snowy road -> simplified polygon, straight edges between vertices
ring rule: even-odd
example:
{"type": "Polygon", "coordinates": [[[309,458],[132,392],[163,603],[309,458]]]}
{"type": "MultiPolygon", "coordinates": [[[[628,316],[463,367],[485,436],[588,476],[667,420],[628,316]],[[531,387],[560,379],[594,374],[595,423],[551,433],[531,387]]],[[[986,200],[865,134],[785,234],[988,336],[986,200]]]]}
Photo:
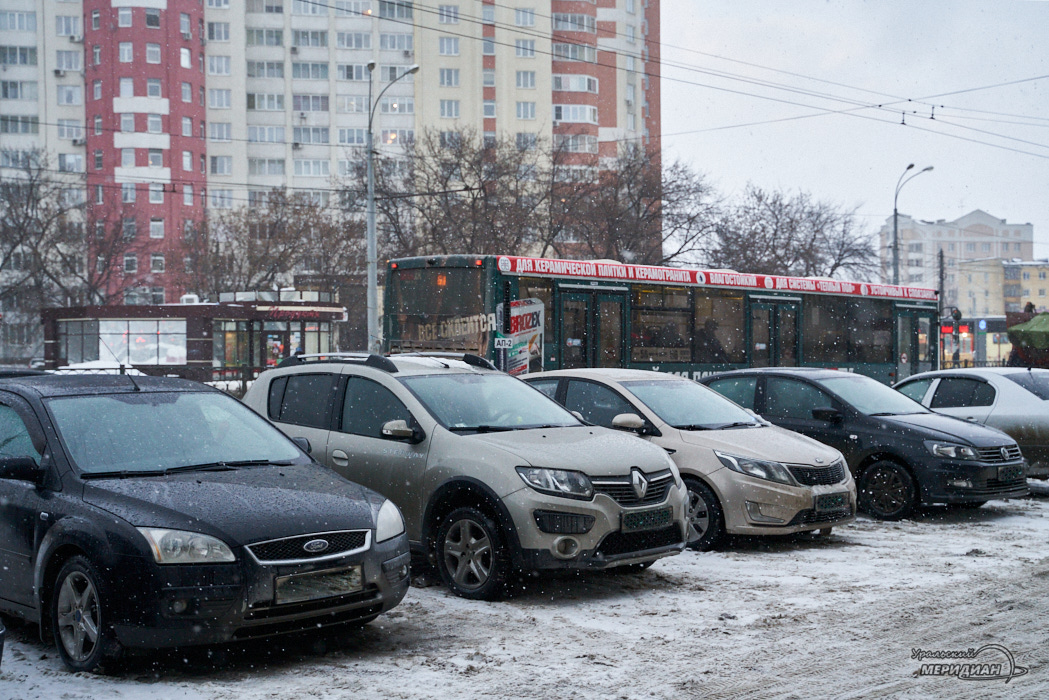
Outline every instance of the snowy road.
{"type": "Polygon", "coordinates": [[[0,674],[0,698],[215,698],[238,700],[269,698],[650,698],[1049,697],[1049,497],[990,504],[977,511],[933,509],[910,521],[888,524],[862,519],[827,538],[743,539],[715,553],[688,553],[659,562],[646,573],[535,580],[503,603],[477,603],[454,598],[441,587],[412,588],[401,606],[357,633],[229,647],[210,662],[204,652],[167,653],[136,661],[113,678],[66,673],[53,651],[37,642],[30,627],[11,628],[0,674]],[[1008,682],[920,676],[911,648],[954,651],[991,643],[1004,645],[1029,672],[1008,682]]]}

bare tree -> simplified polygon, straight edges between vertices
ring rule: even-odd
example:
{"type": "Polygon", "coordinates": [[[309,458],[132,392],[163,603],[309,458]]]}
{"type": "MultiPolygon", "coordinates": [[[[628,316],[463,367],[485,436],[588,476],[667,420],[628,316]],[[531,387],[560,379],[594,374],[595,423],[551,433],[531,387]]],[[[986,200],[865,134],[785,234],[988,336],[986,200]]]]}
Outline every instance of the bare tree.
{"type": "Polygon", "coordinates": [[[858,226],[855,211],[815,200],[806,193],[790,194],[778,191],[768,191],[749,184],[740,201],[726,208],[719,219],[705,261],[715,267],[725,267],[754,273],[828,277],[843,276],[866,279],[876,272],[877,256],[872,238],[858,226]]]}

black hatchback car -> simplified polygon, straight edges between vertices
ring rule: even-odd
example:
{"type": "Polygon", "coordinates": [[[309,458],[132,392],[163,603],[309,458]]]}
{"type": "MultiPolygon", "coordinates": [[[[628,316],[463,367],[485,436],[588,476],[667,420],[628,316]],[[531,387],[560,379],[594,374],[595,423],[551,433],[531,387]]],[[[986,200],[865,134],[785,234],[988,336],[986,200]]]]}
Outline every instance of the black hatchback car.
{"type": "Polygon", "coordinates": [[[347,623],[362,623],[395,606],[407,591],[410,560],[402,516],[393,502],[318,465],[296,444],[235,399],[198,383],[165,378],[83,375],[12,378],[0,382],[0,610],[39,623],[42,637],[54,637],[60,657],[73,670],[91,670],[119,654],[123,647],[159,647],[224,642],[347,623]]]}
{"type": "Polygon", "coordinates": [[[977,508],[990,499],[1018,497],[1028,493],[1022,454],[1015,440],[998,430],[934,413],[904,395],[868,377],[852,373],[814,368],[770,368],[734,371],[710,376],[699,381],[777,425],[806,435],[842,451],[857,482],[859,507],[878,519],[894,520],[906,517],[918,504],[955,504],[977,508]]]}

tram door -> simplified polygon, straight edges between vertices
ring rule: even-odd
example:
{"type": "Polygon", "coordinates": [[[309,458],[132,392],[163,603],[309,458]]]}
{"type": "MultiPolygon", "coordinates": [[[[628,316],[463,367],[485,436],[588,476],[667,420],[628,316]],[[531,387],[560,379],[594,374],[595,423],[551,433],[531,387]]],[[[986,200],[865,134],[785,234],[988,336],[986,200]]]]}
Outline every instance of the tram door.
{"type": "Polygon", "coordinates": [[[935,313],[926,310],[897,308],[895,321],[896,329],[895,356],[896,372],[895,381],[899,381],[913,374],[934,369],[938,343],[935,313]]]}
{"type": "Polygon", "coordinates": [[[573,292],[561,293],[560,326],[561,368],[566,369],[593,367],[623,367],[625,360],[625,294],[609,292],[573,292]]]}
{"type": "Polygon", "coordinates": [[[797,301],[764,301],[751,303],[750,324],[751,330],[750,365],[754,367],[767,367],[771,366],[788,367],[798,366],[799,350],[799,333],[800,307],[797,301]]]}

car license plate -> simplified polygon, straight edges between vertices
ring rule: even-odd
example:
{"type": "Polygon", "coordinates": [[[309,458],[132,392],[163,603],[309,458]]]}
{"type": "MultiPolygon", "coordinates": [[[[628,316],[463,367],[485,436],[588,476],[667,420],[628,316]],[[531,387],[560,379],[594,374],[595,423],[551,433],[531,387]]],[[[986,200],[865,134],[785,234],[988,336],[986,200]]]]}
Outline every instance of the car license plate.
{"type": "Polygon", "coordinates": [[[625,532],[632,532],[658,529],[669,525],[673,518],[673,507],[664,507],[656,509],[636,512],[622,513],[621,518],[621,529],[625,532]]]}
{"type": "Polygon", "coordinates": [[[1010,481],[1022,478],[1025,474],[1023,465],[1016,465],[1002,466],[998,468],[998,481],[1010,481]]]}
{"type": "Polygon", "coordinates": [[[841,492],[839,493],[821,494],[816,497],[815,509],[820,512],[845,510],[849,508],[850,501],[848,492],[841,492]]]}
{"type": "Polygon", "coordinates": [[[275,589],[275,603],[282,604],[293,603],[345,595],[362,590],[362,573],[360,565],[346,569],[330,570],[290,576],[277,577],[275,589]]]}

